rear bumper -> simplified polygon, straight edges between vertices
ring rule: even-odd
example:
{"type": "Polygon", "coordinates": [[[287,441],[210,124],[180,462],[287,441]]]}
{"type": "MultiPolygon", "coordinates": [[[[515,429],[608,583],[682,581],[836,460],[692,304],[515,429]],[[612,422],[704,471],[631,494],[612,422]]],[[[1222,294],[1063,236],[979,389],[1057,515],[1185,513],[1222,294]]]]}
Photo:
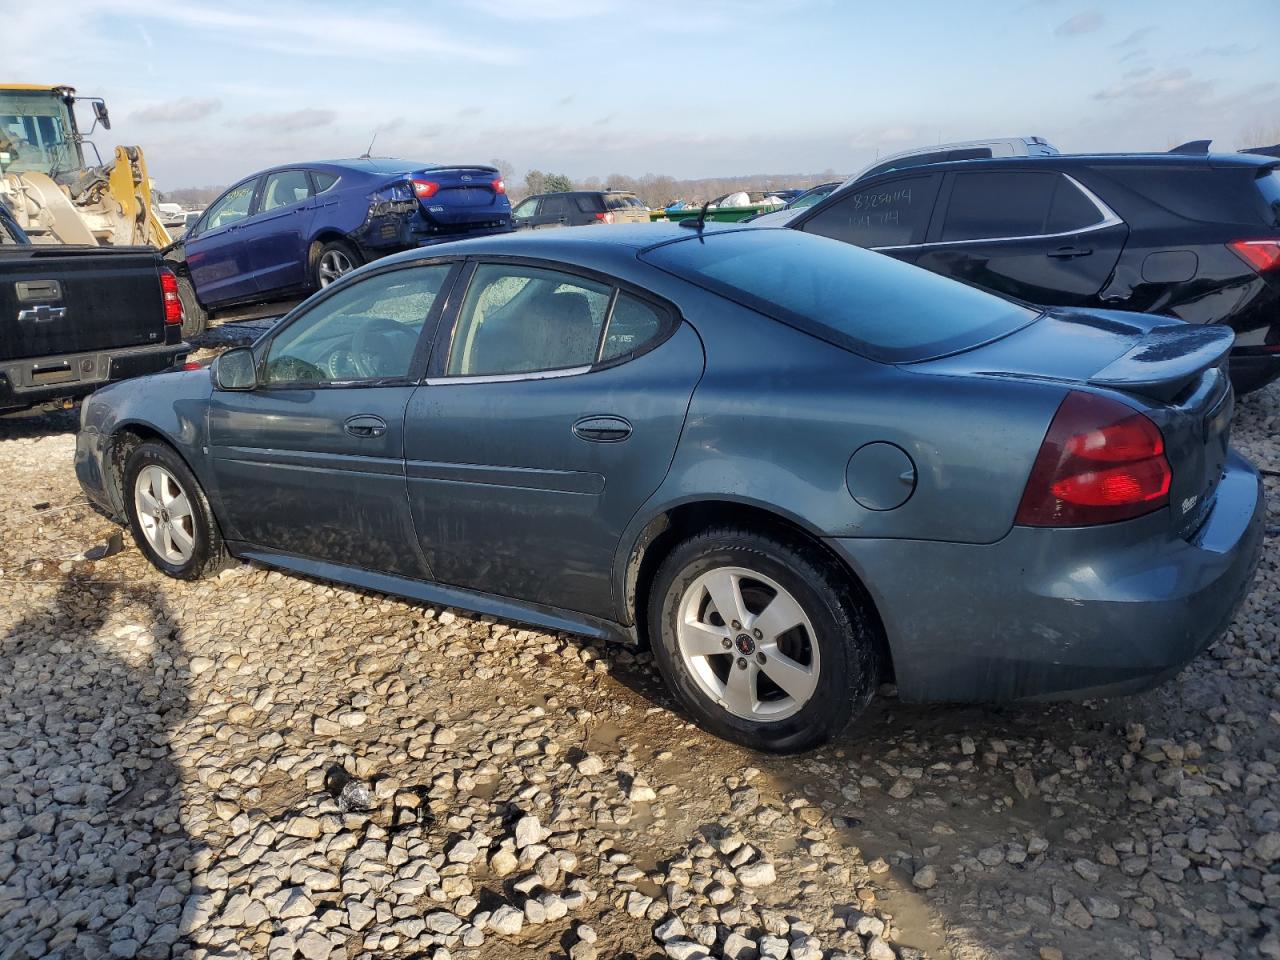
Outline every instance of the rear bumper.
{"type": "Polygon", "coordinates": [[[24,409],[55,401],[80,398],[109,383],[170,369],[183,361],[191,348],[186,342],[133,348],[47,356],[0,362],[0,411],[24,409]]]}
{"type": "Polygon", "coordinates": [[[899,691],[904,699],[970,701],[1075,698],[1131,693],[1153,686],[1186,664],[1222,633],[1249,588],[1262,548],[1265,505],[1260,478],[1249,463],[1231,451],[1211,512],[1192,540],[1167,539],[1168,517],[1164,511],[1134,521],[1097,527],[1053,530],[1016,527],[1002,541],[987,545],[903,541],[840,539],[829,541],[861,575],[875,599],[889,639],[899,691]]]}

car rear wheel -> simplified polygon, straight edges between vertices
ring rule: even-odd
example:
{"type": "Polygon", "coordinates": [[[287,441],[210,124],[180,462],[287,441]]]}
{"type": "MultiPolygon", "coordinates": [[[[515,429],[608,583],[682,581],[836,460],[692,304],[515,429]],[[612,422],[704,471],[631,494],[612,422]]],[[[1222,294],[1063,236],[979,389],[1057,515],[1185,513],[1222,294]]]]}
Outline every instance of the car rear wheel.
{"type": "Polygon", "coordinates": [[[701,726],[722,737],[765,752],[791,752],[815,746],[838,735],[867,705],[879,680],[880,660],[871,618],[834,565],[812,547],[797,541],[738,528],[715,528],[681,542],[661,564],[650,595],[649,632],[658,667],[675,695],[701,726]]]}
{"type": "Polygon", "coordinates": [[[189,278],[180,275],[177,279],[177,291],[183,310],[183,318],[181,330],[183,339],[188,341],[201,334],[207,329],[208,321],[208,314],[200,304],[198,300],[193,286],[189,278]]]}
{"type": "Polygon", "coordinates": [[[315,258],[314,279],[316,288],[324,288],[361,265],[361,258],[352,246],[343,241],[333,240],[320,245],[315,258]]]}
{"type": "Polygon", "coordinates": [[[181,458],[168,445],[146,441],[130,452],[125,465],[125,506],[132,534],[138,546],[153,564],[168,576],[193,581],[215,572],[225,564],[225,549],[204,492],[181,458]]]}

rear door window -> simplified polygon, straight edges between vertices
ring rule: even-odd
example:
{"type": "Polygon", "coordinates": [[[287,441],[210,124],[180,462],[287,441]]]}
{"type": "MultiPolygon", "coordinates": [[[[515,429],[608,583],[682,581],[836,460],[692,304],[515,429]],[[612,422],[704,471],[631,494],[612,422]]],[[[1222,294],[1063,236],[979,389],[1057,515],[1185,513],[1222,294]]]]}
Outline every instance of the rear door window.
{"type": "Polygon", "coordinates": [[[1030,236],[1043,233],[1056,184],[1055,174],[1014,171],[985,171],[954,174],[954,183],[946,210],[940,237],[940,242],[1030,236]]]}
{"type": "Polygon", "coordinates": [[[568,216],[570,211],[567,198],[562,196],[547,196],[542,199],[539,211],[539,215],[543,217],[552,217],[563,218],[568,216]]]}
{"type": "Polygon", "coordinates": [[[477,267],[458,315],[447,364],[448,376],[495,376],[521,374],[589,366],[595,361],[612,288],[576,276],[542,268],[499,264],[482,264],[477,267]]]}
{"type": "Polygon", "coordinates": [[[833,202],[806,221],[800,229],[806,232],[869,248],[909,245],[923,241],[933,207],[939,179],[937,175],[922,175],[885,182],[855,190],[841,192],[833,202]]]}
{"type": "Polygon", "coordinates": [[[289,170],[268,175],[265,181],[261,208],[264,212],[301,202],[310,198],[312,194],[310,180],[304,170],[289,170]]]}

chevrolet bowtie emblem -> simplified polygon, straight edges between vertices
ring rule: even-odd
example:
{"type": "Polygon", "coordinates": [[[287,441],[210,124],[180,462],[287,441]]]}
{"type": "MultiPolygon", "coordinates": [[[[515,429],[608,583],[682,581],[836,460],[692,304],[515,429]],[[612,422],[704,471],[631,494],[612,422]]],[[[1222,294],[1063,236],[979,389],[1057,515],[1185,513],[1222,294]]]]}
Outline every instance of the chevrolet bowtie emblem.
{"type": "Polygon", "coordinates": [[[17,318],[19,322],[43,322],[66,319],[67,307],[55,307],[45,304],[19,311],[17,318]]]}

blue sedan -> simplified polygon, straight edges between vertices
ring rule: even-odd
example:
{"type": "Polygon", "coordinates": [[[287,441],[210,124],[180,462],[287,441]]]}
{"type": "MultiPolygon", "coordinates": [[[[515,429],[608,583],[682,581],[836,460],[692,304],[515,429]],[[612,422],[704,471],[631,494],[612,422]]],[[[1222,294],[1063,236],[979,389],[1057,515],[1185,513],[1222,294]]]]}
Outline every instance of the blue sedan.
{"type": "Polygon", "coordinates": [[[235,557],[434,604],[447,604],[560,630],[649,644],[676,699],[706,729],[761,750],[800,750],[834,737],[857,716],[882,680],[894,679],[904,699],[985,700],[1086,696],[1142,690],[1175,671],[1218,636],[1248,587],[1261,549],[1263,504],[1257,472],[1227,445],[1234,398],[1223,368],[1232,333],[1141,314],[1032,308],[840,242],[787,230],[705,227],[690,224],[567,230],[470,240],[387,258],[349,274],[298,307],[254,345],[224,352],[211,369],[166,374],[107,387],[85,402],[75,464],[86,494],[129,525],[140,549],[166,575],[193,580],[235,557]]]}
{"type": "Polygon", "coordinates": [[[485,165],[441,166],[401,160],[365,159],[297,163],[261,171],[233,185],[214,201],[165,256],[179,278],[179,294],[184,304],[184,335],[190,337],[204,329],[209,313],[238,306],[296,298],[320,289],[358,266],[380,256],[461,237],[506,232],[512,230],[510,202],[499,170],[485,165]]]}

